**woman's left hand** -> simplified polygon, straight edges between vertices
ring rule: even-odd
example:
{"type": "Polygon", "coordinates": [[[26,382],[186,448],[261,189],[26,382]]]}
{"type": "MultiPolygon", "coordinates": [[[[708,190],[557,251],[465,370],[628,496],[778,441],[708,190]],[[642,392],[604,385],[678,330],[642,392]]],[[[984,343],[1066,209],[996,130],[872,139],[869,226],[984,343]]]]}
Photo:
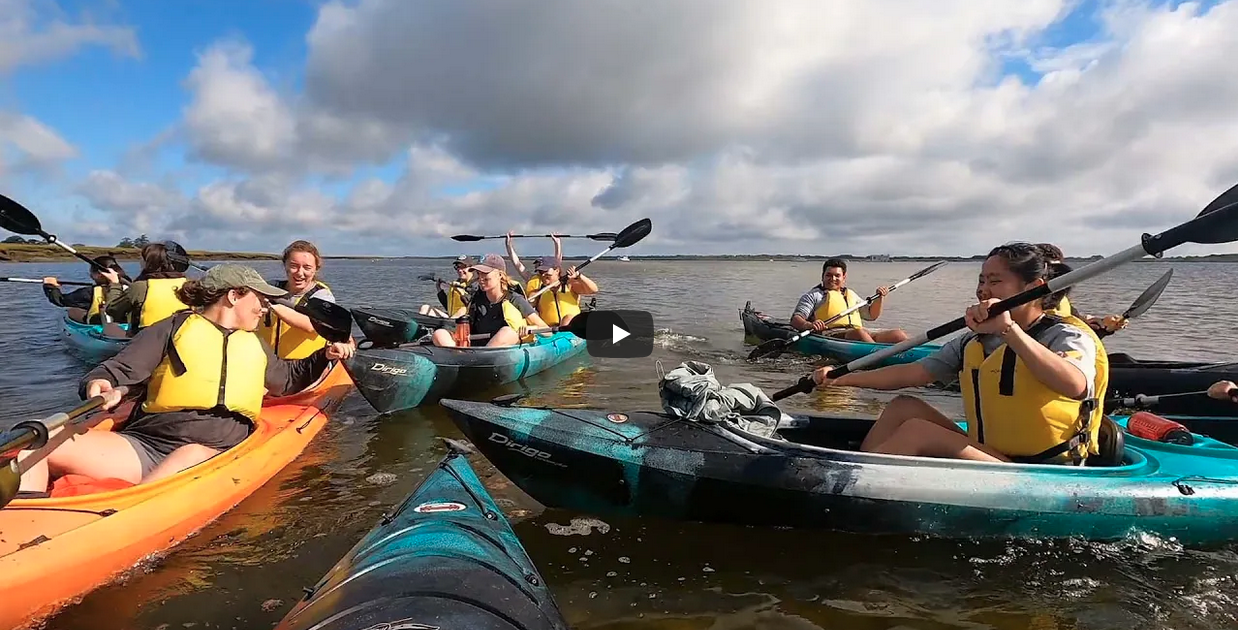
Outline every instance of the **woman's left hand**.
{"type": "Polygon", "coordinates": [[[338,342],[329,344],[326,349],[326,357],[330,360],[342,360],[350,358],[355,354],[356,348],[355,341],[351,338],[346,342],[338,342]]]}
{"type": "Polygon", "coordinates": [[[1015,325],[1007,310],[989,317],[988,308],[1001,301],[997,299],[992,298],[969,307],[965,314],[966,325],[975,332],[982,334],[1002,335],[1015,325]]]}

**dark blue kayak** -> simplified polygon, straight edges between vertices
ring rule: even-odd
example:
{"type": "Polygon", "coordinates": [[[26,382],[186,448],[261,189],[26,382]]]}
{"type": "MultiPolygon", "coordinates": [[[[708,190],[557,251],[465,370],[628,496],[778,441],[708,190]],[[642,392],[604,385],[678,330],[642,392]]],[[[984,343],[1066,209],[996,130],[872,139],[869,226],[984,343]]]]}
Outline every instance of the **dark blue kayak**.
{"type": "Polygon", "coordinates": [[[413,493],[391,515],[387,516],[332,568],[280,623],[276,630],[408,630],[429,628],[481,630],[560,630],[568,628],[542,579],[502,513],[468,464],[465,455],[455,451],[445,457],[413,493]]]}

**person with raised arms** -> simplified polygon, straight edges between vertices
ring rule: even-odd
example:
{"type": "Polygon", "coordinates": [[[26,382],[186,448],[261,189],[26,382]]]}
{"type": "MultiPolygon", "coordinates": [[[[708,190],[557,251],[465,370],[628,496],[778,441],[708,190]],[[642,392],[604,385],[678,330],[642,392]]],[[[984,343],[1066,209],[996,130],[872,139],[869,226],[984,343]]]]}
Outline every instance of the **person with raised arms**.
{"type": "Polygon", "coordinates": [[[541,272],[545,265],[554,260],[562,260],[562,243],[557,233],[552,233],[551,239],[554,245],[554,252],[553,257],[539,257],[535,259],[533,269],[531,273],[522,262],[515,250],[513,239],[514,231],[508,230],[506,237],[506,249],[514,267],[524,281],[524,295],[531,295],[543,286],[541,272]]]}
{"type": "Polygon", "coordinates": [[[908,339],[907,333],[901,329],[877,330],[870,332],[863,327],[863,321],[875,321],[882,314],[883,300],[890,290],[886,286],[878,287],[875,292],[881,296],[870,305],[828,324],[824,322],[845,311],[853,305],[864,300],[847,286],[847,262],[838,258],[830,258],[823,264],[821,283],[808,291],[801,297],[790,320],[790,326],[800,331],[811,329],[826,336],[872,343],[897,343],[908,339]]]}
{"type": "Polygon", "coordinates": [[[330,344],[299,360],[280,360],[256,333],[270,298],[286,296],[286,291],[266,283],[254,269],[232,263],[214,266],[199,280],[189,280],[176,289],[177,297],[195,310],[180,312],[143,329],[118,355],[102,363],[82,378],[79,393],[84,400],[101,395],[108,399],[103,409],[115,407],[120,401],[115,388],[145,384],[144,397],[118,431],[92,431],[70,438],[21,476],[21,491],[46,492],[51,479],[68,474],[80,474],[98,479],[115,478],[135,483],[153,482],[202,462],[241,443],[253,431],[266,393],[278,396],[292,394],[313,385],[331,361],[345,359],[355,353],[354,341],[330,344]]]}
{"type": "Polygon", "coordinates": [[[189,308],[178,298],[177,289],[187,281],[185,274],[189,262],[173,262],[165,245],[161,243],[150,243],[141,249],[142,273],[126,288],[121,284],[119,273],[113,271],[100,273],[107,279],[108,285],[105,296],[107,314],[116,321],[130,323],[129,335],[134,335],[138,331],[165,319],[174,313],[189,308]]]}
{"type": "MultiPolygon", "coordinates": [[[[257,332],[281,359],[298,359],[307,357],[326,345],[328,341],[319,335],[309,317],[284,304],[271,304],[257,332]]],[[[334,303],[335,298],[329,287],[317,277],[322,265],[322,258],[316,246],[308,241],[298,239],[284,249],[282,256],[286,279],[273,283],[276,287],[286,291],[294,304],[302,304],[312,297],[334,303]]]]}
{"type": "MultiPolygon", "coordinates": [[[[469,267],[478,274],[480,291],[474,296],[467,309],[467,326],[457,327],[462,341],[465,334],[485,334],[491,336],[485,345],[491,347],[512,346],[532,341],[534,337],[527,332],[527,328],[544,328],[548,326],[524,297],[512,291],[504,259],[496,254],[486,254],[481,263],[469,267]]],[[[432,333],[432,343],[437,346],[452,347],[461,345],[451,332],[445,329],[438,329],[432,333]]]]}
{"type": "Polygon", "coordinates": [[[1050,463],[1082,463],[1088,456],[1098,454],[1098,434],[1103,415],[1102,405],[1108,384],[1108,360],[1101,341],[1086,323],[1074,317],[1049,314],[1069,288],[988,318],[988,308],[1069,271],[1064,263],[1051,263],[1039,247],[1026,243],[1012,243],[994,248],[982,264],[976,292],[978,302],[967,309],[964,318],[971,331],[948,341],[939,351],[917,362],[848,373],[831,380],[829,366],[814,371],[812,380],[819,385],[849,386],[891,391],[959,380],[967,423],[966,430],[919,398],[900,394],[887,405],[862,442],[861,449],[869,452],[1001,462],[1050,463]]]}
{"type": "MultiPolygon", "coordinates": [[[[63,293],[58,278],[49,276],[43,278],[43,290],[48,301],[56,306],[67,309],[68,316],[75,321],[86,324],[104,324],[105,304],[105,295],[109,280],[92,266],[90,270],[90,276],[95,286],[82,287],[68,293],[63,293]]],[[[119,280],[119,273],[123,273],[123,269],[115,258],[109,255],[93,257],[93,261],[103,268],[116,272],[119,280]]]]}
{"type": "Polygon", "coordinates": [[[547,261],[543,261],[539,269],[540,282],[539,288],[552,286],[556,288],[546,290],[535,298],[535,305],[540,318],[550,325],[568,325],[574,317],[581,312],[580,297],[597,293],[599,289],[595,282],[581,273],[573,266],[563,272],[561,259],[556,258],[547,261]],[[567,281],[559,284],[562,275],[567,281]]]}

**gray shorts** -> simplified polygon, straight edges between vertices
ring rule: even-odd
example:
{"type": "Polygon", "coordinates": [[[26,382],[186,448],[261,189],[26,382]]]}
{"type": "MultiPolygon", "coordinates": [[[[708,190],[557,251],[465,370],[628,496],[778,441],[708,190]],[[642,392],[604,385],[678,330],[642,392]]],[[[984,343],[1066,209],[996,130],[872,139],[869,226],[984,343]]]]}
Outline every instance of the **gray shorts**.
{"type": "Polygon", "coordinates": [[[131,444],[141,463],[141,474],[144,479],[160,462],[168,456],[160,451],[151,446],[136,436],[122,432],[116,433],[124,438],[131,444]]]}

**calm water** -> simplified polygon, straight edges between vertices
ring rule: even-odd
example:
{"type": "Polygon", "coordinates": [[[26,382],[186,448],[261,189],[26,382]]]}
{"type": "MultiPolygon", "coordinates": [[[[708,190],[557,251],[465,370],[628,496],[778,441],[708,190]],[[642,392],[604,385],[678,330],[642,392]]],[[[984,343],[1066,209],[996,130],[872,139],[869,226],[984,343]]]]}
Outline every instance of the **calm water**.
{"type": "MultiPolygon", "coordinates": [[[[669,630],[804,630],[812,628],[903,629],[1232,628],[1238,624],[1238,547],[1200,552],[1147,536],[1114,543],[980,543],[614,519],[543,509],[476,456],[473,463],[508,513],[574,628],[669,630]]],[[[50,622],[49,629],[265,628],[270,626],[375,523],[384,509],[402,499],[445,452],[438,437],[461,437],[437,406],[380,418],[355,393],[300,459],[235,509],[164,557],[132,572],[124,582],[98,590],[50,622]],[[376,472],[396,473],[398,481],[382,488],[365,480],[376,472]]],[[[688,358],[712,363],[723,383],[751,382],[771,391],[791,383],[814,363],[790,353],[775,361],[750,366],[737,310],[749,299],[760,310],[784,316],[820,275],[817,263],[597,262],[590,273],[603,287],[598,307],[649,309],[661,331],[653,358],[629,360],[579,359],[521,384],[538,404],[657,408],[655,359],[669,370],[688,358]]],[[[44,301],[39,286],[0,283],[0,355],[8,358],[0,374],[0,425],[72,406],[77,381],[90,367],[66,353],[59,339],[59,312],[44,301]]],[[[1238,265],[1173,262],[1175,277],[1159,303],[1106,346],[1146,358],[1217,360],[1232,357],[1237,306],[1230,290],[1238,265]]],[[[421,273],[450,271],[443,262],[394,261],[329,261],[326,278],[343,304],[407,306],[433,300],[431,284],[414,280],[421,273]]],[[[891,294],[879,325],[904,327],[914,333],[956,317],[972,299],[978,264],[954,263],[891,294]]],[[[1074,300],[1084,312],[1120,312],[1171,263],[1132,264],[1077,288],[1074,300]]],[[[841,388],[788,400],[787,408],[877,413],[891,394],[841,388]]],[[[861,294],[910,274],[925,264],[856,263],[849,284],[861,294]]],[[[0,264],[0,276],[86,278],[82,264],[0,264]]],[[[948,413],[962,413],[957,398],[946,392],[919,392],[948,413]]],[[[278,264],[255,265],[270,278],[280,277],[278,264]]]]}

